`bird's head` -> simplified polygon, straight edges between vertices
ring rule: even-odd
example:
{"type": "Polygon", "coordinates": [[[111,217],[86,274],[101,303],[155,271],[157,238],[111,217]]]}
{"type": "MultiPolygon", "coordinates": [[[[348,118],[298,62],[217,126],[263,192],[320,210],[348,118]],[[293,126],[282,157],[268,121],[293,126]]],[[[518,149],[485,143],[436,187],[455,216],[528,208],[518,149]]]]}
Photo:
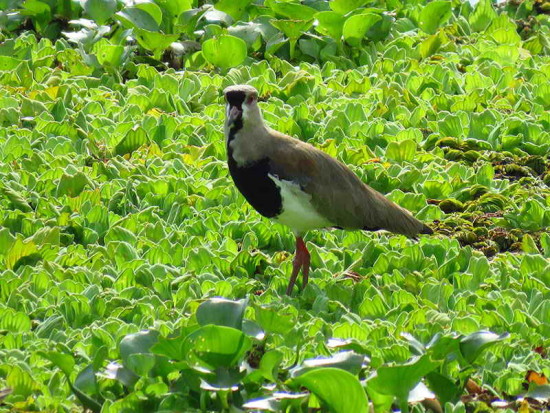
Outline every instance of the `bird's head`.
{"type": "Polygon", "coordinates": [[[226,102],[226,128],[236,131],[242,128],[257,125],[263,123],[258,103],[258,92],[254,87],[246,85],[234,85],[228,87],[224,90],[224,94],[226,102]]]}

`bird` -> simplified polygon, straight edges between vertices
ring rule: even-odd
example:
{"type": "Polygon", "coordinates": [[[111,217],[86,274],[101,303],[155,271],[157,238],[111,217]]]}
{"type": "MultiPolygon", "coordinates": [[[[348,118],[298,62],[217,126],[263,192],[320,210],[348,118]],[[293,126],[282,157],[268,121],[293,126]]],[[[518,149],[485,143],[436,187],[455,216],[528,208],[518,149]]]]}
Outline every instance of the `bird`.
{"type": "Polygon", "coordinates": [[[232,85],[223,90],[226,103],[226,115],[224,131],[229,173],[237,188],[251,206],[261,215],[289,227],[295,236],[296,246],[292,272],[286,294],[291,295],[300,270],[303,276],[302,289],[307,285],[310,266],[310,254],[303,238],[309,230],[332,228],[371,231],[385,230],[415,238],[420,234],[433,234],[432,229],[417,219],[407,210],[394,203],[365,183],[343,163],[310,144],[279,132],[267,126],[263,118],[258,102],[258,91],[250,85],[232,85]]]}

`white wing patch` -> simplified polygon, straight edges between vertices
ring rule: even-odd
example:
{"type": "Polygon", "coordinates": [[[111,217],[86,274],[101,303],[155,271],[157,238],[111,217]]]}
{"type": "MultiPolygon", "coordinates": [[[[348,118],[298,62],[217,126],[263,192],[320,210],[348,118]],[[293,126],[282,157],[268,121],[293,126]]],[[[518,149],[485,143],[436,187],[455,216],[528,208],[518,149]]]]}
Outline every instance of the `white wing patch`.
{"type": "Polygon", "coordinates": [[[329,227],[333,226],[333,224],[317,212],[311,203],[311,196],[303,191],[298,184],[288,181],[279,179],[269,173],[269,176],[280,189],[282,200],[282,212],[274,220],[277,222],[290,227],[295,235],[301,235],[310,230],[329,227]]]}

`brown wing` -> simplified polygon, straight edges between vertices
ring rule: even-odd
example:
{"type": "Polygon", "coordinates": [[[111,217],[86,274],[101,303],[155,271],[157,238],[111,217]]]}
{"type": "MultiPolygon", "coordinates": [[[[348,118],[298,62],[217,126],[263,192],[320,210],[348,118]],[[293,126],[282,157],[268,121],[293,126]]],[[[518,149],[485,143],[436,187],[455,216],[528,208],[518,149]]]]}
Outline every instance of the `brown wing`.
{"type": "Polygon", "coordinates": [[[301,185],[302,189],[312,197],[312,203],[317,210],[337,227],[348,229],[356,229],[375,230],[384,229],[392,232],[404,234],[412,237],[419,233],[431,233],[430,229],[411,215],[411,213],[392,202],[364,183],[347,167],[342,163],[310,145],[277,132],[273,131],[274,138],[271,142],[273,146],[269,148],[270,158],[270,170],[282,179],[293,181],[301,185]]]}

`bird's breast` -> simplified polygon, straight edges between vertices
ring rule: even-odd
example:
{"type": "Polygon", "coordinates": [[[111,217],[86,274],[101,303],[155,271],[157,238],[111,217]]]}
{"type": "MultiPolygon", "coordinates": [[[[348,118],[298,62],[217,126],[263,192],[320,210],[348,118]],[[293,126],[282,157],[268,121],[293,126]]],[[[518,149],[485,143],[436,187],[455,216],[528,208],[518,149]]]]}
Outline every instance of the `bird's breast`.
{"type": "Polygon", "coordinates": [[[247,164],[241,165],[237,163],[233,156],[231,145],[228,145],[228,164],[230,173],[233,180],[238,189],[255,210],[265,217],[272,218],[280,214],[282,207],[281,191],[269,176],[270,167],[268,158],[264,158],[260,160],[247,164]]]}

